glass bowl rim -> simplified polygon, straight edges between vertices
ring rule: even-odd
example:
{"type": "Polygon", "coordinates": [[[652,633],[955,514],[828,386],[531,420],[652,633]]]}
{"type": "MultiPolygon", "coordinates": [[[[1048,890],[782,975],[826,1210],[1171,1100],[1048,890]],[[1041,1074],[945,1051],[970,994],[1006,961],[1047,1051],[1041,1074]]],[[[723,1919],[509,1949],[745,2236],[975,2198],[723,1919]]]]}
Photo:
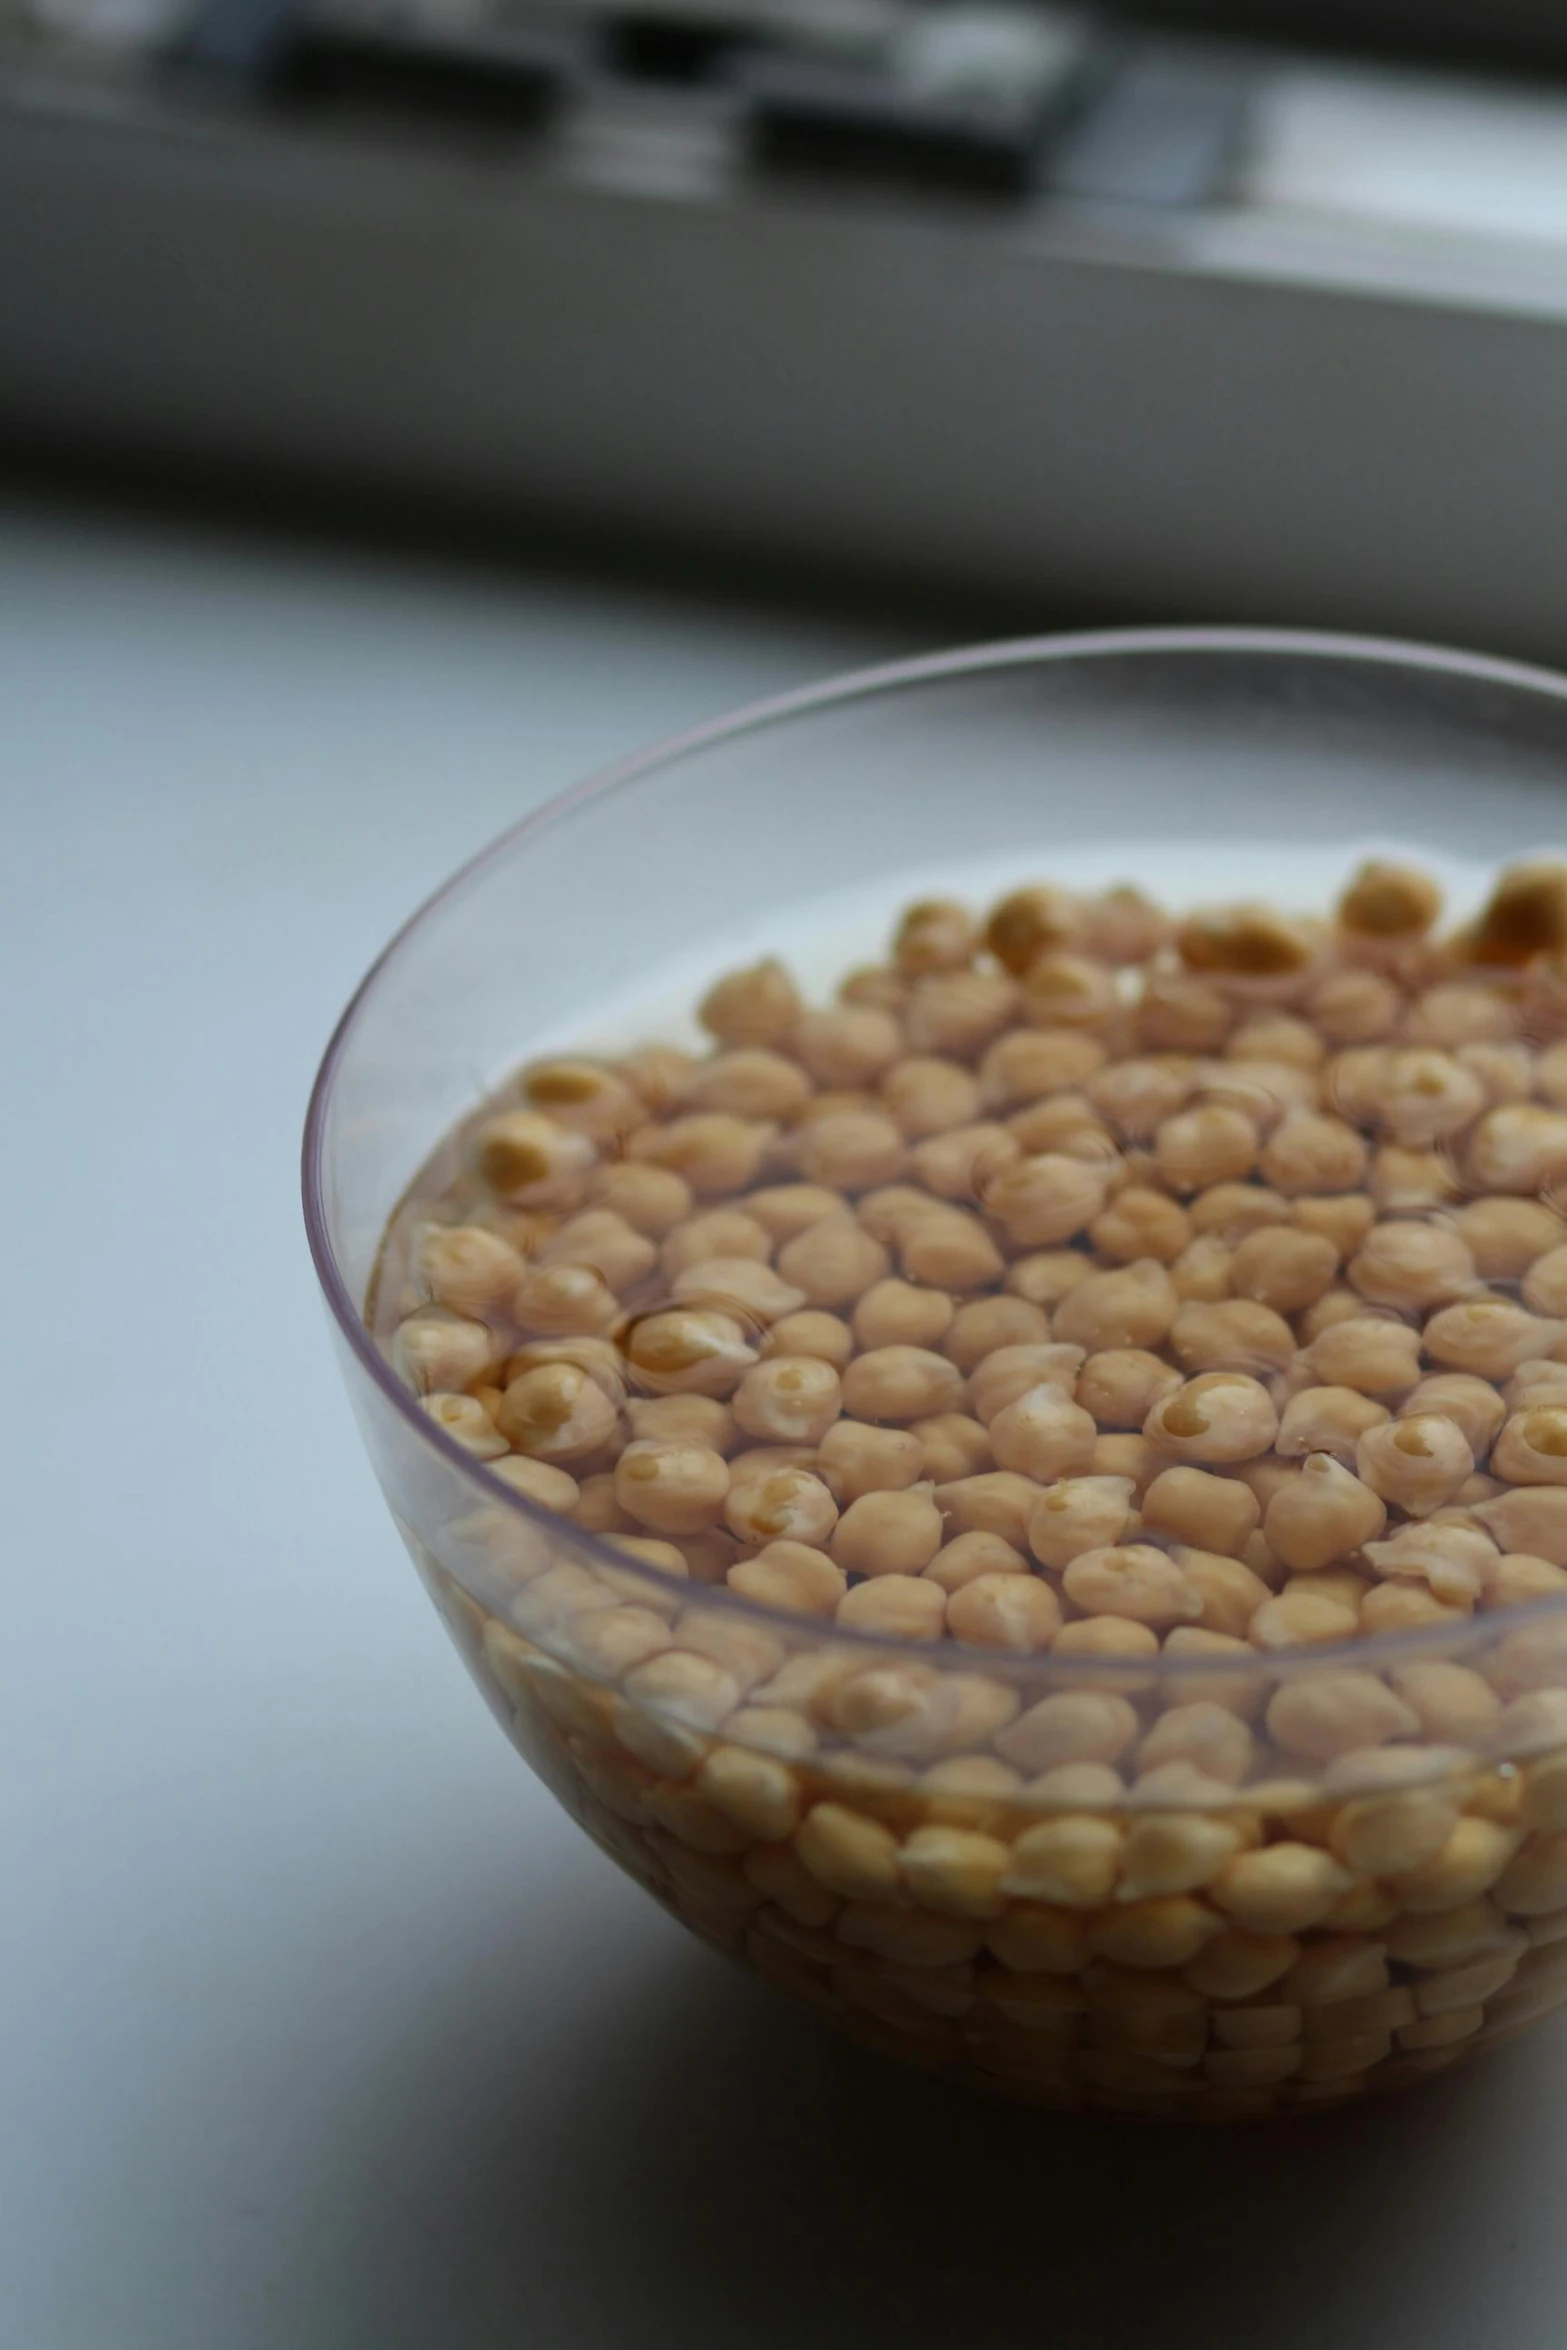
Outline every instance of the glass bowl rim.
{"type": "MultiPolygon", "coordinates": [[[[1162,1683],[1382,1667],[1463,1646],[1488,1619],[1478,1618],[1240,1657],[1099,1657],[991,1650],[944,1636],[931,1641],[874,1633],[755,1602],[721,1584],[694,1583],[636,1559],[506,1484],[433,1421],[377,1348],[331,1244],[324,1185],[328,1121],[338,1070],[356,1026],[387,973],[415,943],[429,920],[487,869],[589,803],[730,740],[839,705],[997,671],[1120,657],[1234,655],[1345,662],[1449,676],[1567,702],[1567,674],[1527,663],[1418,642],[1351,632],[1244,626],[1175,625],[1061,632],[989,641],[859,668],[753,702],[654,741],[562,790],[503,830],[451,872],[406,917],[364,972],[330,1035],[309,1095],[301,1152],[302,1205],[310,1254],[329,1312],[354,1359],[415,1440],[473,1487],[475,1501],[495,1505],[599,1567],[644,1583],[659,1600],[683,1599],[799,1639],[888,1657],[1063,1688],[1162,1683]]],[[[1496,1612],[1497,1637],[1567,1610],[1567,1592],[1496,1612]]]]}

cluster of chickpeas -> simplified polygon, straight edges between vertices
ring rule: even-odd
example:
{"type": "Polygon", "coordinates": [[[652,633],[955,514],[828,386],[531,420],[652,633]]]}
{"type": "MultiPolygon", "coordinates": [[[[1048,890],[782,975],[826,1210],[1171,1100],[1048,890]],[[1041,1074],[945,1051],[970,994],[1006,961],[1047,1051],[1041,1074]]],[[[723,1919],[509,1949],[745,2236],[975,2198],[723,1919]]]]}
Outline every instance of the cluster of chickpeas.
{"type": "Polygon", "coordinates": [[[1466,931],[1438,935],[1439,893],[1419,872],[1376,864],[1355,875],[1330,922],[1246,907],[1174,922],[1135,890],[1019,889],[978,922],[953,902],[910,907],[885,965],[850,973],[833,1009],[808,1009],[776,960],[722,978],[699,1007],[713,1047],[538,1062],[459,1136],[439,1197],[416,1193],[388,1236],[375,1309],[397,1366],[450,1437],[502,1481],[564,1520],[558,1541],[507,1508],[468,1509],[430,1558],[456,1626],[541,1767],[616,1856],[708,1935],[899,2052],[1058,2102],[1220,2113],[1333,2100],[1443,2063],[1567,1993],[1567,1619],[1488,1620],[1567,1585],[1567,962],[1567,867],[1514,868],[1466,931]],[[1386,1653],[1343,1644],[1409,1633],[1386,1653]]]}

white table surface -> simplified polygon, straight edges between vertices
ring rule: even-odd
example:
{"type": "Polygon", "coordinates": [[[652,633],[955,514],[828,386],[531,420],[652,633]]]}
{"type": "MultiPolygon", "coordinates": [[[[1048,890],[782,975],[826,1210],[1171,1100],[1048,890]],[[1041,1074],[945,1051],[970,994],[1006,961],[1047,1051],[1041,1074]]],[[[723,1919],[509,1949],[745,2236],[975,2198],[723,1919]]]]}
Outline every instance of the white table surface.
{"type": "Polygon", "coordinates": [[[0,2339],[10,2350],[635,2350],[1171,2350],[1558,2350],[1567,2328],[1567,2041],[1552,2029],[1399,2105],[1233,2136],[1052,2123],[926,2084],[847,2050],[684,1936],[580,1837],[502,1743],[400,1553],[338,1392],[295,1206],[296,1137],[313,1064],[343,998],[384,935],[436,878],[528,804],[640,740],[760,692],[895,649],[896,633],[518,575],[508,580],[16,511],[0,518],[0,939],[10,1340],[0,1350],[9,1519],[0,1683],[0,2339]]]}

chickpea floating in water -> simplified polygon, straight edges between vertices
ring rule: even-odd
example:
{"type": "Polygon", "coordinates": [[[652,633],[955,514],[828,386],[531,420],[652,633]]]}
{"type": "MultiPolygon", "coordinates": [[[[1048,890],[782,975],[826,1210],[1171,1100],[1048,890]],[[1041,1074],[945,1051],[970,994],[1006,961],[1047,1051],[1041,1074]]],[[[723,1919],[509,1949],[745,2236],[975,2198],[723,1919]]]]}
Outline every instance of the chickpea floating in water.
{"type": "Polygon", "coordinates": [[[1455,1421],[1431,1411],[1400,1416],[1397,1420],[1368,1429],[1358,1442],[1356,1466],[1360,1478],[1376,1494],[1415,1517],[1426,1517],[1452,1499],[1473,1468],[1473,1454],[1462,1430],[1455,1421]]]}
{"type": "Polygon", "coordinates": [[[1532,1404],[1508,1419],[1497,1441],[1491,1458],[1496,1475],[1520,1485],[1567,1485],[1567,1400],[1532,1404]]]}
{"type": "Polygon", "coordinates": [[[557,1464],[583,1459],[601,1450],[619,1431],[618,1409],[587,1370],[565,1361],[527,1371],[508,1385],[495,1418],[503,1439],[522,1453],[557,1464]]]}
{"type": "Polygon", "coordinates": [[[1253,1460],[1268,1450],[1278,1429],[1278,1416],[1265,1388],[1254,1378],[1240,1373],[1206,1373],[1190,1380],[1154,1407],[1145,1424],[1144,1433],[1157,1448],[1191,1463],[1229,1463],[1253,1460]]]}
{"type": "Polygon", "coordinates": [[[703,998],[698,1015],[703,1027],[721,1043],[730,1047],[775,1045],[793,1029],[804,1007],[786,970],[776,958],[770,958],[720,979],[703,998]]]}
{"type": "Polygon", "coordinates": [[[1284,1564],[1298,1572],[1311,1572],[1355,1551],[1380,1534],[1386,1521],[1386,1506],[1378,1492],[1325,1451],[1308,1455],[1298,1476],[1268,1502],[1263,1527],[1270,1548],[1284,1564]]]}
{"type": "Polygon", "coordinates": [[[518,1110],[487,1119],[477,1130],[474,1143],[475,1166],[480,1177],[497,1196],[518,1207],[552,1206],[573,1196],[597,1157],[592,1139],[536,1112],[518,1110]]]}
{"type": "Polygon", "coordinates": [[[485,1375],[497,1358],[495,1337],[483,1322],[450,1311],[424,1309],[406,1318],[396,1330],[391,1349],[394,1366],[407,1383],[424,1393],[461,1391],[485,1375]]]}

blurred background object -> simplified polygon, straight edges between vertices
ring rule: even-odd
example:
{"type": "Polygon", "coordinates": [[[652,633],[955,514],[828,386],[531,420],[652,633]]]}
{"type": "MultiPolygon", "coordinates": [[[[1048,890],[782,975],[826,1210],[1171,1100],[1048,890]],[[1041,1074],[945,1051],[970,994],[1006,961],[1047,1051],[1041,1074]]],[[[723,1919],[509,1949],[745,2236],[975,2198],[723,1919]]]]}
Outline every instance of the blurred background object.
{"type": "Polygon", "coordinates": [[[162,484],[220,483],[386,513],[442,517],[901,592],[970,593],[1073,619],[1260,617],[1472,640],[1553,659],[1567,656],[1567,545],[1554,500],[1567,430],[1567,13],[1547,0],[1152,0],[1112,9],[873,0],[577,0],[0,0],[0,439],[13,465],[111,464],[162,484]]]}

